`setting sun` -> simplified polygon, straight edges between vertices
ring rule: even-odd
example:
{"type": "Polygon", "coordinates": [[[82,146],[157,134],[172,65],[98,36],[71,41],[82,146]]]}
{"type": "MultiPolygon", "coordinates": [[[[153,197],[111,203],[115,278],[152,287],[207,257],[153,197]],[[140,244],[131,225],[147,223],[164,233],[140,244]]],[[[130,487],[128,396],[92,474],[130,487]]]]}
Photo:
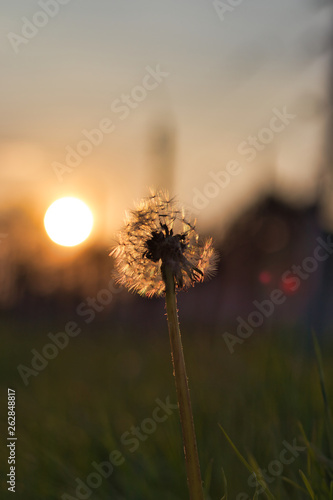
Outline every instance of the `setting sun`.
{"type": "Polygon", "coordinates": [[[44,219],[44,225],[47,233],[51,240],[56,243],[63,246],[74,246],[79,244],[86,240],[92,230],[93,222],[93,216],[91,211],[87,205],[82,201],[76,198],[70,197],[64,197],[53,202],[47,210],[44,219]]]}

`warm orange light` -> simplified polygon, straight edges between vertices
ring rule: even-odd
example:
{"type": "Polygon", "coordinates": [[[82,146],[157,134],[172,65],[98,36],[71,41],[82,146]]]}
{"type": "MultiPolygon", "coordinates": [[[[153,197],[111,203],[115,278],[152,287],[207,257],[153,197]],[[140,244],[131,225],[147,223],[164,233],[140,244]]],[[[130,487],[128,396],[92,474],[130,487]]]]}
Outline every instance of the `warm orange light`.
{"type": "Polygon", "coordinates": [[[70,197],[64,197],[53,202],[46,212],[44,219],[44,225],[47,233],[51,240],[60,245],[65,246],[74,246],[79,244],[86,240],[92,230],[93,224],[93,216],[91,211],[87,205],[82,201],[76,198],[70,197]]]}

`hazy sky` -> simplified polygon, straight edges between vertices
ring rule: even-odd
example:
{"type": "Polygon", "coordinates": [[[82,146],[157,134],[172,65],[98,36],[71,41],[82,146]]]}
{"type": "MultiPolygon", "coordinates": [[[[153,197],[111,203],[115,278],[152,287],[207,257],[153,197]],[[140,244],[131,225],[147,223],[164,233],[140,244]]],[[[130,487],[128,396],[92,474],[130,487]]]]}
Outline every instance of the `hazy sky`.
{"type": "Polygon", "coordinates": [[[197,211],[199,221],[214,226],[223,224],[260,193],[275,191],[291,201],[309,200],[315,193],[319,170],[325,163],[325,139],[327,120],[332,9],[329,2],[310,0],[228,0],[221,2],[207,0],[159,1],[18,0],[2,3],[0,28],[1,81],[0,152],[0,193],[2,206],[24,199],[41,215],[54,198],[71,194],[82,198],[94,209],[98,234],[108,238],[109,233],[120,224],[124,209],[136,198],[146,194],[146,186],[163,182],[163,161],[160,174],[156,173],[151,141],[155,130],[168,130],[174,151],[175,191],[180,199],[197,211]]]}

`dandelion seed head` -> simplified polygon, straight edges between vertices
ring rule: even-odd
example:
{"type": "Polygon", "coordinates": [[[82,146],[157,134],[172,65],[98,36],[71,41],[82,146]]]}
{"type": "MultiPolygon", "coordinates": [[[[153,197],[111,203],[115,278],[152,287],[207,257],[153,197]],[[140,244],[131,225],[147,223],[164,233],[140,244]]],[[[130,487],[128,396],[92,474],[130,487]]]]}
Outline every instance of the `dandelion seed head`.
{"type": "Polygon", "coordinates": [[[167,266],[172,272],[177,290],[185,289],[212,276],[216,270],[217,254],[213,248],[211,237],[202,243],[195,229],[195,221],[187,216],[184,209],[178,206],[174,198],[170,198],[167,192],[160,190],[143,199],[134,210],[127,213],[124,224],[118,235],[118,243],[111,253],[115,258],[115,267],[118,283],[123,285],[130,290],[149,297],[162,295],[166,291],[162,273],[162,265],[167,266]]]}

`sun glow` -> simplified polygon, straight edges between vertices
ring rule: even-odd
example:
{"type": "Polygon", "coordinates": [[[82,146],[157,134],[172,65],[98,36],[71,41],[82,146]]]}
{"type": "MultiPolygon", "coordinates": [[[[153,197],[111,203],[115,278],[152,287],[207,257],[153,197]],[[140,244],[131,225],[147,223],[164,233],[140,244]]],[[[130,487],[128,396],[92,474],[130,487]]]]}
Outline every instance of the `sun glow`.
{"type": "Polygon", "coordinates": [[[63,246],[74,246],[79,244],[86,240],[92,230],[93,224],[93,216],[91,211],[87,205],[82,201],[76,198],[70,197],[64,197],[53,202],[47,210],[44,219],[45,230],[52,241],[63,246]]]}

